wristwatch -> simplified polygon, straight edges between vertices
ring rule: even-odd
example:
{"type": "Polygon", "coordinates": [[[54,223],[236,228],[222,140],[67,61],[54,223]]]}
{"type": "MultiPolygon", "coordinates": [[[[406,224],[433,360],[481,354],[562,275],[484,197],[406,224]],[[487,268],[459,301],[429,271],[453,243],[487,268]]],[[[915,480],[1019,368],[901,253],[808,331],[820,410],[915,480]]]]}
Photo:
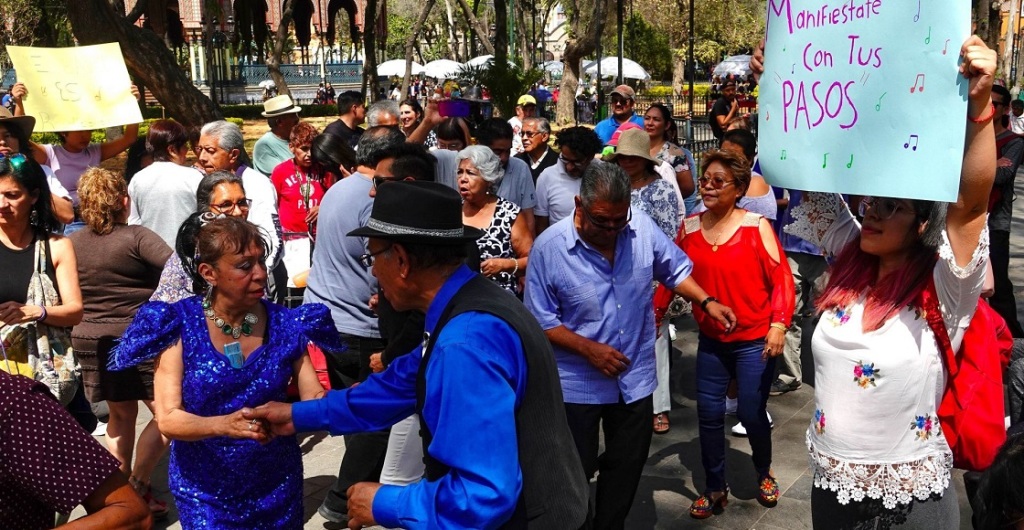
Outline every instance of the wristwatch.
{"type": "Polygon", "coordinates": [[[701,302],[700,306],[701,306],[702,310],[706,312],[707,310],[707,305],[712,302],[718,302],[718,301],[715,297],[711,296],[709,296],[701,302]]]}

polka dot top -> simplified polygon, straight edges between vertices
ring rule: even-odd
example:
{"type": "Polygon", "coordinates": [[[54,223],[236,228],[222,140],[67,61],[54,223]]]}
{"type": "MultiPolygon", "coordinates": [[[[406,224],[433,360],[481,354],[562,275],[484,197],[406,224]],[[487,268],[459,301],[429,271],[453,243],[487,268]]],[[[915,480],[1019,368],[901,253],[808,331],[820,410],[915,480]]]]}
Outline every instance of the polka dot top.
{"type": "Polygon", "coordinates": [[[68,513],[81,503],[105,480],[118,470],[119,462],[77,424],[50,394],[45,386],[22,376],[12,376],[0,370],[0,529],[52,529],[55,512],[68,513]]]}

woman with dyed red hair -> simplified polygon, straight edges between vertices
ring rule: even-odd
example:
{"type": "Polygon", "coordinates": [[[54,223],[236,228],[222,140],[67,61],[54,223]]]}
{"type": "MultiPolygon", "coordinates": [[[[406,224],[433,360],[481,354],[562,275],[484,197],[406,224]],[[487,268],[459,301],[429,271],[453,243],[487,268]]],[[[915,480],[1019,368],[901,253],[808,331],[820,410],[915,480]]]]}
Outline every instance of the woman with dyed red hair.
{"type": "MultiPolygon", "coordinates": [[[[837,194],[807,193],[786,230],[820,246],[835,258],[830,281],[816,303],[821,316],[812,339],[815,368],[815,409],[807,435],[814,484],[811,509],[814,528],[838,529],[889,526],[932,530],[960,528],[958,498],[950,482],[953,457],[936,414],[947,380],[942,351],[931,329],[921,295],[927,289],[937,295],[942,319],[955,352],[975,312],[984,281],[989,242],[985,212],[997,164],[991,93],[998,56],[974,35],[962,45],[960,71],[969,85],[966,121],[966,140],[957,201],[951,204],[898,198],[866,197],[858,207],[864,223],[859,223],[837,194]]],[[[758,51],[751,64],[755,72],[763,72],[763,50],[758,51]]]]}
{"type": "Polygon", "coordinates": [[[279,164],[273,170],[271,179],[276,190],[278,199],[278,208],[285,246],[285,265],[289,277],[309,269],[311,246],[311,239],[314,234],[320,203],[327,188],[323,169],[313,161],[312,144],[318,133],[312,125],[301,121],[290,132],[289,146],[295,157],[279,164]]]}

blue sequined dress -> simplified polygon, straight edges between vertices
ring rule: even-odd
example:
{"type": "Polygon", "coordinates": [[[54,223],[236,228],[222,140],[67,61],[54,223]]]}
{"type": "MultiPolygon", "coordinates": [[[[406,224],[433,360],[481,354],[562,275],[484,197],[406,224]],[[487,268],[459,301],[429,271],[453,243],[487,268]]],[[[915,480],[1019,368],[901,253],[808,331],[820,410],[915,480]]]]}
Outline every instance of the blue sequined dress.
{"type": "MultiPolygon", "coordinates": [[[[294,362],[305,352],[310,340],[329,352],[343,349],[328,309],[320,304],[303,305],[293,310],[265,301],[269,335],[266,343],[253,352],[239,369],[232,368],[227,358],[215,349],[210,339],[200,297],[194,296],[175,303],[149,302],[141,308],[110,359],[110,369],[122,369],[156,357],[181,337],[183,354],[182,404],[186,412],[205,417],[230,414],[244,407],[255,407],[269,401],[284,401],[294,362]]],[[[183,528],[250,529],[301,529],[303,524],[302,465],[300,449],[294,436],[275,438],[265,446],[251,440],[217,437],[196,441],[172,441],[169,468],[170,489],[175,498],[183,528]]]]}

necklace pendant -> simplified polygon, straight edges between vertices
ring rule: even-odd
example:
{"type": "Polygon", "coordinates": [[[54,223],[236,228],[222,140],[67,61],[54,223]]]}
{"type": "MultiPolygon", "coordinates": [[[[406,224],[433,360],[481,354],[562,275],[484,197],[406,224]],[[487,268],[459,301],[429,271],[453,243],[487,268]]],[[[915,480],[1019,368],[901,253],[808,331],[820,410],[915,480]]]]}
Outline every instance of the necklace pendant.
{"type": "Polygon", "coordinates": [[[232,327],[228,324],[223,324],[225,325],[221,326],[221,331],[226,335],[232,335],[232,331],[233,331],[232,327]]]}
{"type": "Polygon", "coordinates": [[[717,252],[718,248],[718,246],[717,244],[712,246],[712,250],[713,252],[717,252]]]}
{"type": "Polygon", "coordinates": [[[240,326],[240,330],[243,335],[249,336],[252,334],[253,330],[252,324],[246,321],[240,326]]]}
{"type": "Polygon", "coordinates": [[[237,327],[233,328],[231,328],[231,336],[235,339],[236,339],[240,338],[241,334],[241,328],[237,327]]]}

